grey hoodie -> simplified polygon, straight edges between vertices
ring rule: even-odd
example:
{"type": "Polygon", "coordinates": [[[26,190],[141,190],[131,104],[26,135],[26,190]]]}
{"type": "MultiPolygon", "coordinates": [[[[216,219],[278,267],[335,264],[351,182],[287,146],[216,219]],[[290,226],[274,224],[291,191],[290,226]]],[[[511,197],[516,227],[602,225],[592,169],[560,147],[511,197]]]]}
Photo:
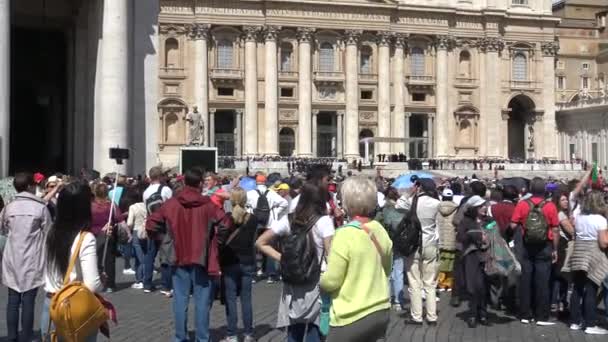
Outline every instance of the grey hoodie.
{"type": "Polygon", "coordinates": [[[452,251],[456,249],[456,230],[453,224],[453,219],[457,211],[458,207],[454,202],[450,201],[442,201],[439,205],[438,212],[436,218],[439,234],[439,248],[442,250],[447,250],[452,251]]]}

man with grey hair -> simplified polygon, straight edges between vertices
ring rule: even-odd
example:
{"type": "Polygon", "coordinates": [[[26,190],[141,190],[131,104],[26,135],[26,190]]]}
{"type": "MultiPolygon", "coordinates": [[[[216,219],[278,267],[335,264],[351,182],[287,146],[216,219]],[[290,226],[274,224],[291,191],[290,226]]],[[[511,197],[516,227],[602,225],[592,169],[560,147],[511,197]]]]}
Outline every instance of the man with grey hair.
{"type": "Polygon", "coordinates": [[[423,296],[426,296],[426,320],[429,325],[437,325],[436,292],[438,273],[438,245],[439,237],[436,220],[440,202],[437,198],[436,187],[433,179],[419,179],[413,189],[411,197],[402,196],[397,203],[396,209],[416,210],[416,214],[420,222],[422,233],[422,243],[419,249],[412,255],[406,258],[406,268],[411,294],[411,324],[423,324],[422,309],[423,296]],[[411,207],[416,198],[414,209],[411,207]]]}

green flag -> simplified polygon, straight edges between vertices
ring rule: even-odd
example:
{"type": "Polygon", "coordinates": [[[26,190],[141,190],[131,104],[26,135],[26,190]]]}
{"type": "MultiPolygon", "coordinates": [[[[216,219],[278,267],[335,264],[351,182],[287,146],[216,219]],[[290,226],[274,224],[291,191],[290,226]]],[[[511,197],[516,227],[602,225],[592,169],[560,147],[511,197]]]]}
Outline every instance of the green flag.
{"type": "Polygon", "coordinates": [[[595,162],[593,167],[592,174],[591,179],[592,177],[592,182],[593,184],[597,183],[599,176],[598,168],[597,166],[597,162],[595,162]]]}

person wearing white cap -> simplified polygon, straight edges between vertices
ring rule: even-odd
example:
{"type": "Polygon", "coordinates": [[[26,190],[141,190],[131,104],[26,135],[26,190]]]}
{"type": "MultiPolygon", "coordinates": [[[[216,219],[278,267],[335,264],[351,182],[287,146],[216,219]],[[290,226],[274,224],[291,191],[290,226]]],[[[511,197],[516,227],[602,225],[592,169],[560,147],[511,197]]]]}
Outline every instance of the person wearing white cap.
{"type": "Polygon", "coordinates": [[[453,222],[453,218],[458,208],[457,204],[453,202],[453,191],[447,187],[442,193],[442,201],[439,205],[436,218],[439,235],[439,247],[440,253],[438,284],[440,291],[445,290],[451,290],[453,285],[453,264],[455,259],[456,249],[456,230],[453,222]]]}
{"type": "Polygon", "coordinates": [[[487,215],[487,201],[480,196],[474,195],[466,201],[467,208],[458,228],[457,240],[462,246],[462,261],[464,265],[466,289],[470,297],[469,304],[469,311],[467,322],[470,328],[475,328],[478,322],[484,325],[488,325],[487,314],[487,297],[488,283],[484,271],[484,262],[483,251],[486,240],[483,231],[484,220],[487,215]]]}

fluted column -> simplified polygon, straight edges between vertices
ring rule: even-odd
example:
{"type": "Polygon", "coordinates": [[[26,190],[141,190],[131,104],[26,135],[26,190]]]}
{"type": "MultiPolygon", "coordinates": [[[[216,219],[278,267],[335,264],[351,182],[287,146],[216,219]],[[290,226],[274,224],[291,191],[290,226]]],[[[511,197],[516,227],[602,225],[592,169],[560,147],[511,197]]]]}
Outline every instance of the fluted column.
{"type": "Polygon", "coordinates": [[[435,114],[428,114],[427,117],[427,136],[428,140],[427,147],[427,157],[430,158],[434,158],[436,154],[435,153],[434,148],[435,144],[434,137],[434,120],[435,114]]]}
{"type": "Polygon", "coordinates": [[[318,157],[318,118],[319,110],[312,110],[312,152],[314,157],[318,157]]]}
{"type": "MultiPolygon", "coordinates": [[[[191,26],[189,34],[191,39],[194,41],[194,80],[195,84],[194,89],[194,105],[198,106],[200,113],[207,113],[209,108],[208,104],[208,37],[210,24],[196,24],[191,26]]],[[[209,139],[207,134],[203,134],[203,144],[204,146],[209,139]]],[[[208,127],[207,116],[203,114],[204,127],[208,127]]]]}
{"type": "Polygon", "coordinates": [[[501,105],[499,101],[500,91],[499,85],[500,81],[500,65],[499,52],[504,48],[504,42],[499,38],[494,37],[490,38],[485,38],[481,43],[482,50],[485,51],[485,75],[484,93],[486,107],[483,112],[486,113],[485,128],[483,132],[486,137],[486,157],[506,157],[503,153],[503,147],[501,143],[501,137],[507,130],[501,119],[501,105]]]}
{"type": "MultiPolygon", "coordinates": [[[[406,42],[405,40],[405,36],[401,34],[396,34],[394,43],[393,72],[394,106],[392,128],[392,137],[399,138],[405,138],[405,126],[404,101],[405,97],[404,90],[404,51],[406,42]]],[[[392,144],[391,152],[396,153],[405,152],[405,144],[396,143],[398,144],[392,144]]]]}
{"type": "Polygon", "coordinates": [[[259,153],[258,146],[258,92],[257,69],[257,43],[258,35],[260,31],[260,27],[256,26],[243,26],[245,45],[245,117],[244,152],[247,156],[252,156],[259,153]]]}
{"type": "Polygon", "coordinates": [[[557,152],[556,126],[555,115],[555,72],[554,68],[555,64],[555,58],[559,50],[559,44],[556,42],[549,42],[541,45],[543,56],[543,98],[544,110],[542,127],[543,126],[543,139],[538,139],[544,141],[542,149],[538,151],[543,154],[542,157],[549,158],[557,158],[557,152]]]}
{"type": "Polygon", "coordinates": [[[243,140],[242,125],[242,115],[243,111],[241,109],[237,109],[236,111],[235,109],[235,122],[236,120],[235,127],[236,132],[235,137],[235,155],[237,156],[241,156],[242,154],[242,144],[243,140]]]}
{"type": "Polygon", "coordinates": [[[264,31],[265,45],[265,134],[265,147],[266,149],[265,154],[270,155],[278,155],[278,73],[277,50],[277,39],[279,28],[275,26],[266,26],[264,31]]]}
{"type": "MultiPolygon", "coordinates": [[[[378,137],[390,137],[391,131],[391,126],[390,97],[390,48],[391,32],[382,31],[378,33],[378,116],[378,137]]],[[[386,154],[390,153],[390,143],[376,143],[377,148],[376,153],[381,154],[386,154]]]]}
{"type": "Polygon", "coordinates": [[[115,162],[107,157],[110,148],[118,146],[125,148],[129,146],[129,136],[128,132],[129,122],[129,40],[130,34],[128,18],[129,14],[130,2],[123,0],[104,0],[103,5],[103,21],[101,30],[100,57],[99,62],[98,86],[95,98],[97,103],[94,118],[94,168],[103,173],[116,171],[126,173],[129,167],[125,164],[117,167],[115,162]]]}
{"type": "Polygon", "coordinates": [[[343,137],[343,117],[345,112],[343,111],[337,111],[337,157],[339,158],[343,158],[344,154],[343,137]]]}
{"type": "Polygon", "coordinates": [[[450,146],[452,142],[449,139],[450,134],[449,117],[449,107],[448,84],[449,80],[448,67],[448,50],[451,44],[451,38],[447,36],[439,36],[436,41],[437,58],[436,63],[436,73],[437,77],[436,88],[437,135],[436,142],[436,156],[440,158],[444,158],[448,157],[451,151],[450,146]]]}
{"type": "Polygon", "coordinates": [[[215,135],[215,118],[216,108],[210,108],[209,111],[209,145],[210,147],[214,147],[216,146],[215,135]]]}
{"type": "Polygon", "coordinates": [[[312,144],[311,127],[312,119],[311,115],[312,101],[312,83],[311,79],[312,73],[311,50],[311,40],[313,36],[314,29],[308,28],[298,28],[297,34],[299,50],[299,95],[298,118],[298,153],[300,157],[308,157],[312,156],[312,144]]]}
{"type": "Polygon", "coordinates": [[[410,122],[411,114],[412,113],[408,112],[404,114],[404,129],[403,133],[406,140],[405,145],[405,150],[404,152],[406,156],[410,157],[412,156],[409,156],[411,148],[410,146],[411,144],[409,140],[410,136],[410,122]]]}
{"type": "Polygon", "coordinates": [[[359,107],[358,84],[358,45],[362,30],[348,30],[345,32],[346,52],[346,84],[345,88],[346,102],[345,127],[346,128],[345,141],[345,157],[350,160],[359,158],[359,107]]]}

